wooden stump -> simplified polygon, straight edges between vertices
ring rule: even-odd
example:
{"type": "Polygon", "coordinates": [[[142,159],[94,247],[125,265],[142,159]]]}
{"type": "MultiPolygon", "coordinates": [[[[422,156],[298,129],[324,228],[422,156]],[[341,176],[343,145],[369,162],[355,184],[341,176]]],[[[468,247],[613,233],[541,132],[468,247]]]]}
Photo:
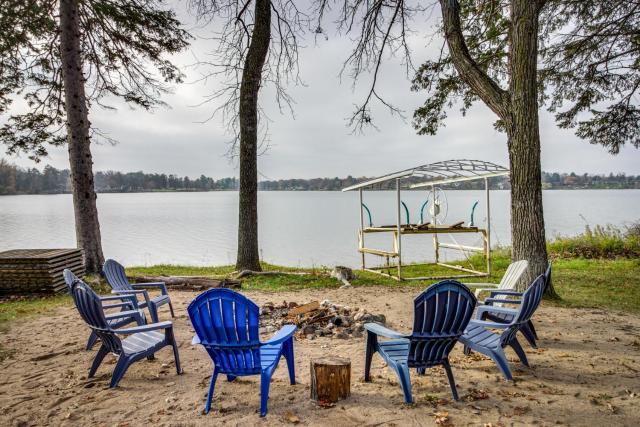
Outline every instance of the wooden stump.
{"type": "Polygon", "coordinates": [[[337,357],[323,357],[325,358],[313,359],[310,361],[311,393],[311,399],[322,402],[334,403],[341,399],[347,398],[350,394],[350,383],[351,363],[349,359],[337,357]]]}

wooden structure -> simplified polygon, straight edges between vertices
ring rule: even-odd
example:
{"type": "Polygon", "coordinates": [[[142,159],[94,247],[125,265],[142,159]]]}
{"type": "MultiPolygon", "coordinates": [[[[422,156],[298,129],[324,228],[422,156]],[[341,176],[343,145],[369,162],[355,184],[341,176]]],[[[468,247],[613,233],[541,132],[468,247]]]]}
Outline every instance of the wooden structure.
{"type": "Polygon", "coordinates": [[[349,359],[338,357],[322,357],[324,358],[312,359],[310,362],[310,376],[311,380],[310,389],[311,399],[323,403],[335,403],[339,400],[344,399],[350,396],[351,363],[349,359]]]}
{"type": "Polygon", "coordinates": [[[484,277],[489,276],[491,271],[490,204],[488,178],[509,175],[509,170],[494,163],[475,160],[450,160],[420,166],[371,179],[343,189],[342,191],[358,190],[360,202],[360,227],[358,235],[358,250],[361,254],[362,269],[381,274],[399,280],[426,280],[451,278],[484,277]],[[437,185],[442,185],[474,180],[484,180],[485,187],[487,216],[486,228],[480,228],[471,223],[466,227],[462,221],[451,225],[438,224],[437,213],[432,214],[431,221],[418,224],[402,223],[402,208],[406,210],[408,223],[408,211],[401,198],[403,180],[420,177],[424,182],[405,185],[406,189],[415,189],[427,186],[433,201],[436,197],[437,185]],[[459,271],[461,274],[453,275],[422,277],[406,277],[402,275],[402,235],[432,235],[435,254],[435,262],[414,265],[426,265],[433,264],[459,271]],[[364,214],[366,207],[363,202],[363,190],[395,180],[396,192],[396,208],[397,220],[395,225],[373,226],[365,227],[364,214]],[[464,253],[473,252],[483,253],[486,263],[486,271],[441,262],[440,249],[456,250],[464,253]],[[441,242],[439,236],[443,234],[450,234],[473,233],[480,234],[483,242],[482,246],[473,246],[461,245],[456,242],[450,243],[441,242]],[[367,247],[364,236],[369,233],[392,233],[393,247],[391,251],[367,247]],[[367,268],[365,260],[365,254],[381,257],[386,261],[384,265],[367,268]],[[397,273],[393,274],[394,269],[397,273]]]}
{"type": "Polygon", "coordinates": [[[63,277],[63,270],[68,269],[78,276],[82,276],[85,272],[83,254],[80,249],[17,249],[0,252],[0,294],[15,294],[52,293],[66,291],[67,287],[63,277]]]}

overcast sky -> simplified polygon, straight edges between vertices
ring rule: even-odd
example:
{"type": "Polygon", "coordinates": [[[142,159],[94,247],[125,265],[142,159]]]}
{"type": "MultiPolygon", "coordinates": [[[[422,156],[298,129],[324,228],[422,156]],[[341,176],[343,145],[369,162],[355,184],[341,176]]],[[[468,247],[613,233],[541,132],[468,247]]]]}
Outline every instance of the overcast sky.
{"type": "MultiPolygon", "coordinates": [[[[457,109],[450,111],[445,127],[435,136],[417,136],[409,120],[414,109],[422,103],[425,93],[410,93],[410,80],[397,60],[390,59],[384,64],[379,92],[405,112],[407,120],[388,114],[384,109],[376,108],[374,119],[379,130],[371,129],[362,134],[353,134],[346,121],[369,83],[366,75],[354,88],[349,77],[338,78],[341,66],[353,45],[351,38],[328,32],[328,40],[308,41],[301,51],[300,68],[305,85],[289,88],[295,102],[295,116],[280,113],[269,90],[261,92],[261,102],[271,120],[269,127],[270,150],[258,160],[261,179],[361,176],[373,176],[445,159],[468,158],[492,161],[507,165],[506,136],[493,130],[495,115],[479,103],[463,118],[457,109]]],[[[214,88],[216,82],[196,83],[201,72],[187,67],[187,83],[177,86],[172,94],[163,99],[172,107],[148,112],[121,105],[116,112],[93,108],[90,113],[92,123],[118,141],[117,145],[93,144],[94,170],[110,170],[172,173],[194,177],[203,174],[217,178],[236,175],[238,166],[226,157],[229,138],[219,116],[205,123],[199,123],[209,116],[216,105],[212,104],[196,107],[214,88]]],[[[594,146],[575,137],[572,131],[558,129],[549,113],[541,112],[542,166],[544,171],[640,174],[640,150],[625,147],[618,156],[613,156],[600,146],[594,146]]],[[[432,29],[421,25],[425,33],[417,32],[412,38],[416,64],[441,47],[439,40],[430,45],[427,35],[432,29]]],[[[188,52],[176,57],[177,64],[188,65],[215,48],[213,41],[198,40],[188,52]]],[[[49,157],[41,162],[60,168],[68,167],[66,148],[51,148],[49,157]]],[[[23,156],[9,159],[22,166],[34,166],[33,162],[23,156]]],[[[201,28],[196,33],[207,35],[208,28],[201,28]]]]}

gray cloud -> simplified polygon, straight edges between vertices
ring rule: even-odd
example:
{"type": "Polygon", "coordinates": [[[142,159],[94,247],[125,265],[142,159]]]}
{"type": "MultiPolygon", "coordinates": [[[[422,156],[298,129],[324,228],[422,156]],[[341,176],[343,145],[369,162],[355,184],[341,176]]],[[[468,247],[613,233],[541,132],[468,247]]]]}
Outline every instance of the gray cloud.
{"type": "MultiPolygon", "coordinates": [[[[435,136],[417,136],[411,125],[410,118],[414,109],[422,103],[424,94],[409,92],[410,82],[397,58],[391,58],[384,64],[379,91],[406,113],[407,120],[391,115],[378,105],[374,110],[377,130],[372,129],[363,134],[352,134],[346,123],[355,103],[361,101],[369,80],[365,75],[354,88],[348,76],[338,77],[341,67],[353,44],[348,37],[331,34],[328,40],[306,40],[307,46],[301,52],[300,70],[305,85],[289,88],[295,100],[295,117],[279,112],[270,89],[261,92],[261,102],[271,120],[269,124],[270,150],[258,160],[260,172],[265,178],[276,178],[375,175],[429,162],[453,158],[475,158],[507,164],[506,136],[493,130],[494,114],[482,105],[472,108],[464,118],[456,109],[450,111],[445,127],[435,136]]],[[[196,107],[216,86],[216,82],[197,82],[200,70],[188,67],[186,71],[189,83],[178,86],[165,100],[172,108],[149,112],[131,109],[117,101],[111,102],[119,108],[114,112],[93,108],[91,112],[92,123],[118,141],[116,145],[94,143],[93,151],[96,170],[108,170],[162,172],[193,176],[203,174],[219,178],[237,174],[236,166],[226,156],[229,138],[219,116],[205,123],[198,123],[208,117],[216,105],[212,104],[196,107]]],[[[625,147],[618,156],[612,156],[599,146],[593,146],[575,137],[572,132],[558,129],[550,115],[543,112],[541,116],[542,166],[546,171],[640,174],[640,151],[625,147]]],[[[439,47],[439,41],[427,46],[427,31],[415,33],[410,40],[418,61],[427,57],[439,47]]],[[[194,57],[202,58],[215,47],[213,41],[197,40],[190,51],[175,59],[185,66],[194,62],[194,57]]],[[[68,166],[66,148],[53,148],[45,162],[61,169],[68,166]]],[[[26,157],[11,159],[22,166],[34,166],[26,157]]],[[[201,28],[196,31],[205,35],[208,28],[201,28]]]]}

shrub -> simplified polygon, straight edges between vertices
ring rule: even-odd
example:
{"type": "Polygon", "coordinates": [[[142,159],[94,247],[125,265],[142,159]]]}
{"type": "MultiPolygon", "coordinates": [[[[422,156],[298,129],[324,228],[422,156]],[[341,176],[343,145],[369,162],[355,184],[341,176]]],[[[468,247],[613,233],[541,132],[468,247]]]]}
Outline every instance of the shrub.
{"type": "Polygon", "coordinates": [[[558,237],[548,244],[548,249],[551,256],[558,258],[573,258],[578,257],[592,259],[599,258],[603,259],[624,258],[636,258],[640,257],[640,223],[635,223],[624,230],[611,225],[603,226],[598,225],[593,228],[586,226],[583,234],[571,237],[558,237]]]}

